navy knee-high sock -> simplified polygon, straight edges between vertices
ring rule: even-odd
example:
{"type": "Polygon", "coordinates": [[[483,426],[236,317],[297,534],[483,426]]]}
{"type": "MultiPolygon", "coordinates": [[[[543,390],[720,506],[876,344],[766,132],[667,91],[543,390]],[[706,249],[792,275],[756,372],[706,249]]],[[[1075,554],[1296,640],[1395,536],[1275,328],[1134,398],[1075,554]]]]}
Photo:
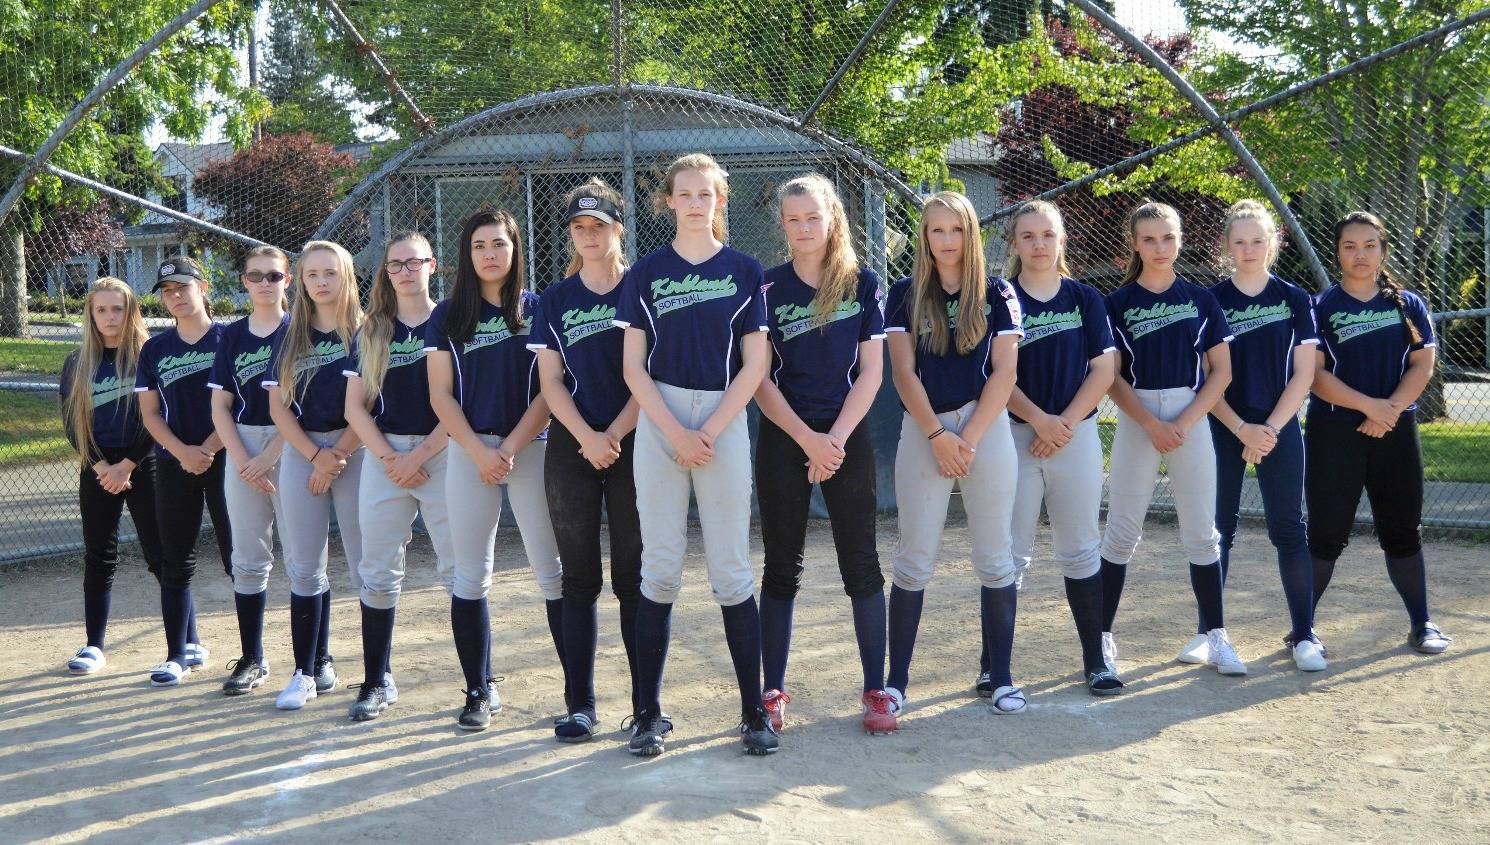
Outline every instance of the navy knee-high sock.
{"type": "Polygon", "coordinates": [[[1115,563],[1104,558],[1101,562],[1101,575],[1103,590],[1103,612],[1102,631],[1110,633],[1112,631],[1124,587],[1127,571],[1127,565],[1115,563]]]}
{"type": "Polygon", "coordinates": [[[87,645],[103,650],[105,642],[105,635],[111,604],[111,590],[84,591],[85,628],[87,637],[87,645]]]}
{"type": "Polygon", "coordinates": [[[486,598],[474,599],[463,599],[452,595],[451,604],[451,623],[456,648],[468,691],[483,690],[490,677],[490,625],[488,604],[486,598]]]}
{"type": "Polygon", "coordinates": [[[763,688],[785,690],[785,677],[791,640],[794,599],[779,599],[762,589],[759,608],[761,655],[764,674],[763,688]]]}
{"type": "Polygon", "coordinates": [[[643,595],[639,598],[636,614],[636,638],[638,683],[641,706],[640,711],[655,716],[661,714],[660,695],[670,636],[672,605],[654,602],[643,595]]]}
{"type": "Polygon", "coordinates": [[[636,626],[638,597],[619,598],[619,620],[622,638],[628,665],[631,690],[631,711],[633,715],[641,711],[641,706],[636,643],[636,626]]]}
{"type": "Polygon", "coordinates": [[[989,662],[990,644],[985,631],[982,631],[980,626],[980,652],[979,665],[980,673],[985,673],[989,672],[989,662]]]}
{"type": "Polygon", "coordinates": [[[562,599],[562,653],[565,664],[566,688],[566,703],[570,713],[583,712],[594,718],[595,711],[594,671],[598,632],[597,609],[595,600],[562,599]]]}
{"type": "Polygon", "coordinates": [[[744,601],[732,606],[721,606],[727,643],[737,679],[743,713],[750,713],[762,706],[761,671],[761,621],[755,596],[751,596],[744,601]]]}
{"type": "Polygon", "coordinates": [[[389,663],[395,619],[395,608],[380,609],[371,607],[359,601],[361,613],[362,640],[364,659],[364,686],[373,686],[382,684],[389,663]]]}
{"type": "Polygon", "coordinates": [[[1387,556],[1386,561],[1389,577],[1401,597],[1410,618],[1412,629],[1415,631],[1423,627],[1429,620],[1427,597],[1426,570],[1423,553],[1419,551],[1413,555],[1402,557],[1387,556]]]}
{"type": "Polygon", "coordinates": [[[1290,638],[1296,642],[1309,637],[1312,631],[1314,608],[1314,568],[1312,558],[1305,547],[1294,550],[1280,550],[1278,554],[1279,571],[1291,622],[1290,638]]]}
{"type": "Polygon", "coordinates": [[[852,599],[852,610],[855,633],[862,665],[864,691],[882,689],[884,685],[886,646],[886,603],[883,591],[877,591],[869,595],[852,599]]]}
{"type": "Polygon", "coordinates": [[[317,658],[330,658],[329,643],[331,624],[331,592],[329,588],[320,595],[320,617],[317,638],[317,658]]]}
{"type": "Polygon", "coordinates": [[[1075,624],[1082,652],[1083,667],[1086,672],[1106,670],[1101,651],[1101,640],[1103,613],[1102,579],[1099,572],[1088,577],[1080,579],[1064,578],[1066,596],[1075,624]]]}
{"type": "Polygon", "coordinates": [[[322,617],[322,603],[320,595],[302,596],[292,592],[290,599],[291,631],[294,656],[297,669],[307,676],[313,676],[322,617]]]}
{"type": "Polygon", "coordinates": [[[905,694],[908,681],[908,672],[912,657],[924,600],[924,590],[911,591],[903,589],[897,585],[892,585],[888,605],[888,626],[889,672],[886,685],[905,694]]]}
{"type": "MultiPolygon", "coordinates": [[[[1229,545],[1223,542],[1220,546],[1219,557],[1217,564],[1219,568],[1221,584],[1223,591],[1225,586],[1229,572],[1229,559],[1231,549],[1229,545]]],[[[1197,607],[1197,634],[1204,634],[1211,630],[1205,626],[1207,621],[1202,612],[1197,607]]]]}
{"type": "Polygon", "coordinates": [[[200,644],[201,640],[197,627],[197,623],[194,604],[190,599],[189,586],[188,589],[187,615],[186,626],[186,643],[200,644]]]}
{"type": "Polygon", "coordinates": [[[1312,556],[1314,576],[1313,604],[1316,611],[1323,594],[1331,582],[1337,561],[1312,556]]]}
{"type": "Polygon", "coordinates": [[[563,612],[563,598],[545,600],[546,620],[561,668],[564,674],[564,683],[566,710],[572,710],[572,706],[569,696],[570,685],[568,667],[565,652],[563,612]]]}
{"type": "Polygon", "coordinates": [[[192,601],[189,587],[175,588],[162,585],[160,589],[161,594],[162,612],[168,650],[168,660],[174,661],[180,665],[185,666],[185,646],[187,642],[187,629],[192,601]]]}
{"type": "Polygon", "coordinates": [[[999,588],[982,587],[981,592],[981,621],[984,634],[990,644],[989,653],[990,679],[995,689],[1005,686],[1012,686],[1011,659],[1016,617],[1018,586],[1012,584],[999,588]]]}
{"type": "Polygon", "coordinates": [[[264,618],[267,601],[267,591],[254,594],[234,593],[234,600],[240,635],[241,653],[243,658],[255,662],[263,662],[262,634],[264,618]]]}
{"type": "Polygon", "coordinates": [[[1214,563],[1207,565],[1189,564],[1190,579],[1199,610],[1201,625],[1206,631],[1224,627],[1222,591],[1222,579],[1219,565],[1214,563]]]}

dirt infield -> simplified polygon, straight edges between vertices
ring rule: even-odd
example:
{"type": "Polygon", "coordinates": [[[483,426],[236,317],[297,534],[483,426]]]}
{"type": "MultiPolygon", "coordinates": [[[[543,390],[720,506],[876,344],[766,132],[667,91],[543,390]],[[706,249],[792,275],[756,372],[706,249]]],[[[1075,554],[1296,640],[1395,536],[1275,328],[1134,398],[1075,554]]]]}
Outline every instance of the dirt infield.
{"type": "MultiPolygon", "coordinates": [[[[107,668],[94,678],[69,678],[62,664],[82,642],[79,562],[0,569],[0,828],[6,841],[203,842],[243,838],[289,841],[515,841],[566,839],[693,842],[747,836],[773,841],[834,842],[874,838],[1025,841],[1392,842],[1484,842],[1490,825],[1490,709],[1481,696],[1490,677],[1485,545],[1435,542],[1428,549],[1434,618],[1458,640],[1442,658],[1419,657],[1404,647],[1406,619],[1369,536],[1351,545],[1324,603],[1318,631],[1331,648],[1331,669],[1309,677],[1294,671],[1279,642],[1287,619],[1274,563],[1260,528],[1246,527],[1228,591],[1229,629],[1253,674],[1239,681],[1171,660],[1194,628],[1194,606],[1172,526],[1153,526],[1134,566],[1117,631],[1128,695],[1098,701],[1076,684],[1077,647],[1056,569],[1036,564],[1022,595],[1014,668],[1032,703],[1024,715],[1000,718],[970,694],[978,649],[976,593],[963,530],[953,531],[928,598],[912,674],[909,711],[895,737],[867,737],[859,731],[857,654],[826,524],[813,525],[806,585],[799,600],[790,678],[793,697],[780,754],[745,759],[733,731],[737,704],[720,621],[696,555],[676,614],[664,702],[678,726],[666,755],[650,762],[632,758],[616,728],[626,712],[626,676],[613,599],[603,599],[598,674],[602,733],[592,744],[565,747],[552,741],[551,719],[562,707],[561,675],[515,533],[503,530],[493,594],[494,656],[505,707],[485,734],[465,735],[453,725],[461,697],[445,594],[433,584],[428,544],[419,540],[398,618],[394,662],[401,698],[380,720],[354,725],[345,716],[354,695],[343,686],[290,715],[272,708],[290,662],[286,581],[273,576],[266,646],[274,675],[252,696],[225,700],[218,691],[224,664],[238,653],[229,581],[209,565],[195,590],[210,666],[174,690],[151,690],[143,672],[164,656],[155,585],[137,561],[127,562],[116,584],[107,668]]],[[[344,683],[361,680],[358,609],[338,555],[333,641],[344,683]]],[[[885,560],[894,546],[893,522],[880,532],[885,560]]]]}

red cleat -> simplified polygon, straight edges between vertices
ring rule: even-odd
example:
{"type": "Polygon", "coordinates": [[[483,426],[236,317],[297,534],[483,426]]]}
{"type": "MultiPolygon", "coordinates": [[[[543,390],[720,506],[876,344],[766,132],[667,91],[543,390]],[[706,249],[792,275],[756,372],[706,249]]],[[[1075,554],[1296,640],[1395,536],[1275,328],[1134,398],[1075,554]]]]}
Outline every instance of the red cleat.
{"type": "Polygon", "coordinates": [[[885,735],[897,731],[897,716],[901,707],[892,695],[883,690],[871,690],[864,693],[862,699],[864,710],[863,723],[865,731],[872,735],[885,735]]]}
{"type": "Polygon", "coordinates": [[[772,689],[767,691],[763,694],[762,704],[768,715],[773,729],[779,732],[783,726],[785,706],[791,699],[789,695],[781,690],[772,689]]]}

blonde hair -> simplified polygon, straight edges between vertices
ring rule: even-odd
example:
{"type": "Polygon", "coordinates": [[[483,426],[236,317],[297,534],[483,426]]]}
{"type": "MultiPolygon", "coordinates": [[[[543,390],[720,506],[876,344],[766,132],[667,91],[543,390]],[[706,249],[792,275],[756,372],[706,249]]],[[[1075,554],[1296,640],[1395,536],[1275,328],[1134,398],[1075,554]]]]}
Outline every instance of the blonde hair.
{"type": "Polygon", "coordinates": [[[1229,273],[1235,271],[1235,263],[1230,256],[1230,238],[1233,225],[1238,221],[1249,220],[1256,222],[1264,229],[1268,247],[1265,259],[1265,267],[1270,270],[1276,262],[1279,252],[1279,232],[1276,220],[1266,206],[1254,199],[1244,199],[1232,205],[1228,210],[1222,223],[1222,241],[1221,260],[1222,268],[1229,273]]]}
{"type": "Polygon", "coordinates": [[[939,206],[957,215],[964,232],[961,279],[954,346],[958,354],[967,355],[980,344],[987,332],[987,289],[986,266],[977,214],[970,200],[959,192],[943,191],[934,195],[925,202],[919,227],[912,277],[911,326],[927,328],[919,343],[924,350],[943,356],[948,352],[949,331],[948,298],[939,281],[935,262],[928,244],[928,211],[939,206]]]}
{"type": "Polygon", "coordinates": [[[403,243],[421,244],[426,252],[433,254],[432,248],[426,237],[416,231],[403,231],[396,234],[386,243],[369,297],[368,307],[358,333],[359,369],[367,400],[375,399],[380,393],[387,373],[390,356],[390,345],[393,337],[398,308],[397,295],[387,269],[388,256],[393,246],[403,243]]]}
{"type": "MultiPolygon", "coordinates": [[[[621,195],[597,176],[576,187],[567,193],[563,201],[566,209],[578,198],[591,197],[608,201],[620,211],[624,211],[624,201],[621,195]]],[[[612,235],[616,242],[616,250],[620,258],[620,266],[624,269],[626,265],[624,250],[624,224],[618,219],[612,226],[612,235]]],[[[580,272],[583,265],[583,259],[575,249],[571,238],[568,244],[570,259],[564,274],[566,278],[580,272]]]]}
{"type": "Polygon", "coordinates": [[[718,201],[715,207],[712,223],[713,236],[721,243],[726,242],[728,234],[725,213],[729,192],[727,179],[728,174],[711,155],[701,153],[694,153],[681,156],[672,162],[665,172],[662,182],[653,198],[653,208],[659,214],[668,214],[667,200],[673,191],[676,175],[683,171],[690,170],[697,171],[709,178],[713,184],[718,201]]]}
{"type": "MultiPolygon", "coordinates": [[[[342,283],[336,304],[336,332],[347,351],[352,349],[353,336],[362,321],[362,312],[359,304],[354,262],[349,252],[339,244],[328,241],[310,241],[304,245],[295,265],[294,274],[297,291],[290,310],[290,321],[286,329],[281,350],[277,378],[282,401],[287,408],[294,401],[297,364],[311,353],[311,330],[316,308],[315,304],[304,288],[305,259],[315,252],[330,252],[336,257],[338,276],[342,283]]],[[[315,370],[308,370],[306,374],[308,383],[315,370]]]]}
{"type": "MultiPolygon", "coordinates": [[[[275,245],[262,244],[248,250],[245,254],[243,260],[245,271],[249,260],[256,257],[268,257],[278,262],[283,267],[287,277],[290,272],[290,261],[286,253],[275,245]]],[[[282,291],[280,299],[280,310],[288,310],[288,303],[285,295],[282,291]]]]}
{"type": "Polygon", "coordinates": [[[1058,206],[1051,202],[1043,200],[1032,200],[1021,206],[1010,221],[1006,241],[1008,255],[1005,267],[1005,277],[1011,281],[1016,280],[1022,271],[1022,262],[1015,249],[1016,238],[1019,221],[1026,216],[1037,213],[1045,215],[1050,218],[1062,239],[1058,249],[1055,267],[1060,276],[1069,278],[1072,274],[1067,259],[1065,244],[1066,232],[1063,216],[1058,206]]]}
{"type": "Polygon", "coordinates": [[[1136,226],[1144,220],[1165,220],[1173,223],[1177,230],[1182,231],[1180,214],[1170,205],[1150,200],[1146,200],[1130,213],[1127,220],[1125,241],[1129,249],[1129,258],[1122,284],[1126,285],[1136,280],[1143,270],[1143,263],[1136,247],[1136,226]]]}
{"type": "MultiPolygon", "coordinates": [[[[102,293],[118,293],[124,298],[125,316],[114,364],[117,377],[122,384],[133,385],[140,350],[148,336],[135,291],[125,282],[115,277],[101,277],[91,285],[83,303],[86,319],[82,339],[73,368],[63,411],[64,421],[85,462],[99,452],[93,428],[94,408],[92,390],[92,379],[103,357],[106,344],[94,321],[92,309],[96,297],[102,293]]],[[[134,402],[133,389],[124,394],[123,401],[134,402]]]]}
{"type": "MultiPolygon", "coordinates": [[[[848,219],[843,203],[831,181],[818,173],[809,173],[794,178],[780,186],[777,191],[778,213],[784,224],[784,202],[791,197],[811,196],[819,200],[827,210],[828,221],[827,242],[822,264],[821,280],[813,301],[813,324],[823,325],[831,313],[841,303],[856,297],[859,270],[858,257],[853,246],[848,219]]],[[[787,246],[788,259],[792,258],[789,239],[787,246]]]]}

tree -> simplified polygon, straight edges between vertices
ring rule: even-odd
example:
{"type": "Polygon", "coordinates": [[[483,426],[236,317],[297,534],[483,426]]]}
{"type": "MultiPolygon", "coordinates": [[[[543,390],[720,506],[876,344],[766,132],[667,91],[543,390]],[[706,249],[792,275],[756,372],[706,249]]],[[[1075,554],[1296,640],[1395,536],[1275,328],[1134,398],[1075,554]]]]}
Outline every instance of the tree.
{"type": "MultiPolygon", "coordinates": [[[[288,250],[297,250],[340,203],[348,176],[355,166],[355,159],[304,133],[280,136],[267,135],[226,159],[211,162],[194,178],[195,194],[217,209],[212,222],[288,250]]],[[[235,242],[227,247],[234,255],[243,248],[235,242]]]]}
{"type": "MultiPolygon", "coordinates": [[[[1046,28],[1053,51],[1048,68],[1034,75],[1043,81],[1007,110],[1000,129],[990,142],[999,155],[993,172],[1010,202],[1032,197],[1094,170],[1122,161],[1151,147],[1148,124],[1183,109],[1173,93],[1157,98],[1139,95],[1149,78],[1138,56],[1106,35],[1086,29],[1080,20],[1070,27],[1052,19],[1046,28]]],[[[1185,223],[1186,258],[1192,267],[1210,266],[1219,237],[1218,225],[1228,201],[1244,190],[1235,161],[1204,179],[1191,178],[1191,173],[1217,164],[1204,147],[1187,148],[1148,167],[1064,193],[1059,198],[1069,235],[1068,253],[1079,273],[1111,279],[1127,260],[1121,221],[1145,196],[1175,206],[1185,223]]],[[[1197,45],[1189,35],[1147,40],[1168,63],[1186,69],[1197,54],[1197,45]]]]}
{"type": "Polygon", "coordinates": [[[335,91],[340,83],[333,75],[330,61],[321,54],[316,41],[318,31],[304,15],[303,5],[281,0],[272,3],[266,54],[261,74],[260,89],[272,109],[260,129],[267,134],[291,134],[304,131],[329,144],[348,143],[357,140],[356,124],[345,99],[335,91]]]}
{"type": "MultiPolygon", "coordinates": [[[[242,0],[224,0],[187,29],[167,41],[83,119],[50,160],[58,166],[138,192],[161,185],[144,133],[158,122],[178,138],[198,138],[216,118],[230,137],[243,140],[262,101],[238,82],[234,48],[246,30],[252,8],[242,0]]],[[[70,111],[110,70],[186,6],[181,2],[143,2],[119,0],[53,0],[40,4],[23,0],[0,1],[0,143],[25,151],[35,150],[70,111]]],[[[40,231],[45,222],[63,207],[86,208],[95,200],[91,193],[44,174],[32,182],[25,197],[0,228],[23,230],[20,236],[0,231],[0,244],[8,253],[40,231]]],[[[20,172],[21,164],[0,158],[0,191],[6,190],[20,172]]],[[[0,303],[25,305],[24,291],[11,289],[0,296],[0,303]]],[[[6,319],[0,333],[13,334],[25,320],[6,319]]],[[[6,273],[5,282],[14,288],[25,273],[6,273]]]]}
{"type": "MultiPolygon", "coordinates": [[[[40,280],[44,272],[53,264],[76,256],[100,256],[125,247],[125,237],[117,216],[107,202],[97,201],[87,205],[68,203],[54,207],[44,216],[39,229],[25,236],[25,255],[28,276],[35,282],[40,280]]],[[[76,291],[64,291],[69,295],[76,295],[76,291]]]]}

